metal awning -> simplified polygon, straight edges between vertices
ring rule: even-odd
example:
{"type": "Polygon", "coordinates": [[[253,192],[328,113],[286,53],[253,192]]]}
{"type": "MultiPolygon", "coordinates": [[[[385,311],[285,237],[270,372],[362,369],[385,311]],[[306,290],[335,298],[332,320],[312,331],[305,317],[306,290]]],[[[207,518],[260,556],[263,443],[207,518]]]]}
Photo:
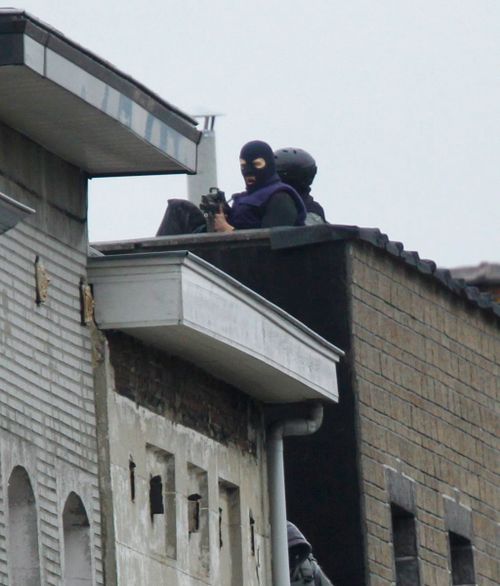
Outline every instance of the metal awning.
{"type": "Polygon", "coordinates": [[[66,38],[62,34],[22,11],[13,9],[0,9],[0,121],[15,129],[67,161],[83,169],[91,176],[113,176],[134,174],[187,173],[196,171],[197,146],[200,136],[195,120],[161,99],[146,88],[108,63],[66,38]]]}
{"type": "Polygon", "coordinates": [[[338,400],[338,392],[336,366],[343,352],[285,312],[217,268],[187,251],[104,256],[88,258],[88,278],[93,287],[96,319],[99,328],[120,330],[148,344],[182,357],[261,401],[289,403],[311,399],[338,400]]]}

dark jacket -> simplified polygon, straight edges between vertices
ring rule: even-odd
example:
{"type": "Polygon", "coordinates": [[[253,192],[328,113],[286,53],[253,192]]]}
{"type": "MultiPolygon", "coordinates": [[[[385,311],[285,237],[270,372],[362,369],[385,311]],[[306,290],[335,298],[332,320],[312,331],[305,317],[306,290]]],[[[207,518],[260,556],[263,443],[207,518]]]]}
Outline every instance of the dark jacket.
{"type": "Polygon", "coordinates": [[[293,523],[288,522],[287,526],[290,567],[290,576],[291,586],[301,586],[305,585],[312,586],[333,586],[322,570],[312,554],[312,547],[299,530],[293,523]]]}
{"type": "Polygon", "coordinates": [[[326,223],[326,219],[324,211],[321,205],[317,202],[314,199],[310,193],[310,189],[307,190],[298,194],[301,196],[307,212],[306,225],[315,225],[319,223],[326,223]]]}

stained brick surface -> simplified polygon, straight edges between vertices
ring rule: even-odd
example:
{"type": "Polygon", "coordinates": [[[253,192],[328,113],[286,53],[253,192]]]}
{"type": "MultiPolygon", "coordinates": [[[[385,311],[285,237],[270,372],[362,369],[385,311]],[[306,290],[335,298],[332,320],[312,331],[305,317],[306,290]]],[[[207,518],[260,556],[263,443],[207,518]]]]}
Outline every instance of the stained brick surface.
{"type": "Polygon", "coordinates": [[[383,468],[388,465],[416,481],[417,527],[422,584],[437,586],[449,583],[448,542],[444,515],[443,494],[472,509],[477,584],[488,586],[498,583],[498,562],[500,553],[495,534],[499,511],[498,387],[500,378],[500,329],[495,321],[440,288],[433,282],[372,247],[357,243],[352,246],[352,330],[355,391],[357,395],[361,477],[367,535],[367,554],[370,586],[394,584],[388,491],[384,483],[383,468]]]}
{"type": "Polygon", "coordinates": [[[110,353],[115,375],[115,384],[117,392],[127,397],[176,423],[180,423],[222,443],[232,442],[238,444],[245,450],[254,452],[256,448],[255,442],[257,430],[261,427],[261,414],[256,402],[233,387],[215,379],[194,365],[183,360],[147,346],[129,336],[115,332],[107,334],[110,347],[110,353]]]}

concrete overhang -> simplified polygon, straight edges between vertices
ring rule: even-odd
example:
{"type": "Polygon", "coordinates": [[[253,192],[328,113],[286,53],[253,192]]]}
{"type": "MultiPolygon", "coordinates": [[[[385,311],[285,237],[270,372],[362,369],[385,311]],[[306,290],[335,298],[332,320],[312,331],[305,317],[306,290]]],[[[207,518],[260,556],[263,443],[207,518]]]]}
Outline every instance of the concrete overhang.
{"type": "Polygon", "coordinates": [[[30,215],[36,212],[35,210],[15,200],[0,192],[0,234],[2,234],[30,215]]]}
{"type": "Polygon", "coordinates": [[[83,169],[91,176],[112,176],[136,174],[191,173],[196,171],[197,147],[201,134],[195,127],[196,121],[161,99],[142,85],[40,21],[22,11],[13,9],[0,9],[0,121],[20,132],[65,160],[83,169]]]}
{"type": "Polygon", "coordinates": [[[95,257],[88,260],[88,277],[94,292],[96,322],[101,329],[119,330],[135,337],[148,344],[184,358],[263,402],[293,402],[315,399],[338,400],[336,365],[343,352],[282,310],[215,267],[188,252],[175,252],[119,255],[95,257]]]}

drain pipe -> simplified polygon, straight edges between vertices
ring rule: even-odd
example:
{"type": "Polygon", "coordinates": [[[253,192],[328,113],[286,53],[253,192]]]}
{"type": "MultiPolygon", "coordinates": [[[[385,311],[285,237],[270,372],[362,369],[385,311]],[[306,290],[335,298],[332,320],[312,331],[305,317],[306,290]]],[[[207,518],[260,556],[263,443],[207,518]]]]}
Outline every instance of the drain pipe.
{"type": "Polygon", "coordinates": [[[299,436],[313,434],[320,428],[323,418],[323,407],[321,403],[314,401],[308,419],[282,419],[272,423],[268,429],[268,470],[270,507],[273,586],[290,586],[288,551],[286,501],[285,488],[283,437],[288,436],[299,436]]]}

